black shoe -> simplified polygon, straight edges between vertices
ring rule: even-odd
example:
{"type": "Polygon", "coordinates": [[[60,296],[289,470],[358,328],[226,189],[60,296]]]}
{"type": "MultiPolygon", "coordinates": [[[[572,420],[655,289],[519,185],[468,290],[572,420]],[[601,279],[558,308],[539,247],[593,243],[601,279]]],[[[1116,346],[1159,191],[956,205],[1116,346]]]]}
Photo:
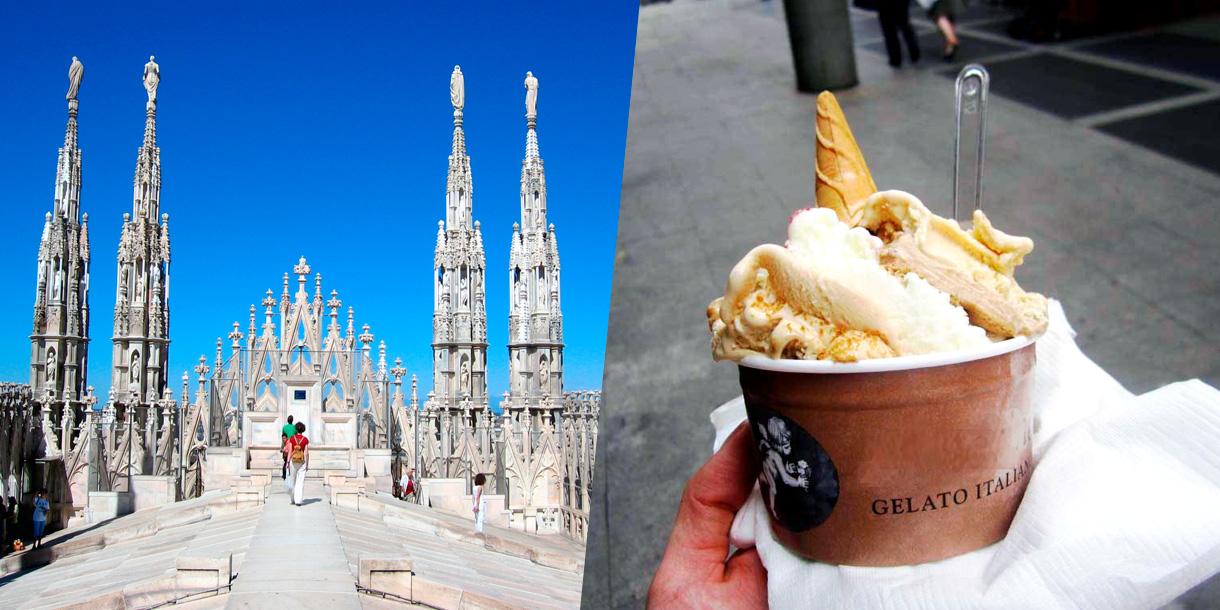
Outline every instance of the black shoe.
{"type": "Polygon", "coordinates": [[[917,47],[909,49],[909,53],[910,61],[913,65],[919,62],[921,58],[921,50],[917,47]]]}
{"type": "Polygon", "coordinates": [[[887,63],[893,68],[900,68],[902,64],[901,60],[896,61],[892,60],[891,60],[887,63]]]}
{"type": "Polygon", "coordinates": [[[953,61],[957,53],[959,45],[951,44],[952,45],[947,45],[944,51],[943,58],[945,62],[949,62],[953,61]]]}

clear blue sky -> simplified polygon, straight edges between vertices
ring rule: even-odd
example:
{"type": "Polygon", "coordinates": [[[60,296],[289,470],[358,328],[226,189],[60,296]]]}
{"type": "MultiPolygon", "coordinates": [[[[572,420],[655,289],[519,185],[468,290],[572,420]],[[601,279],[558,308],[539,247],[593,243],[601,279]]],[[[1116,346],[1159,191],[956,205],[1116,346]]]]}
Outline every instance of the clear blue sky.
{"type": "Polygon", "coordinates": [[[38,242],[45,213],[52,208],[56,156],[66,121],[67,69],[74,54],[86,65],[78,120],[83,162],[82,210],[88,213],[92,254],[90,382],[103,398],[109,386],[115,263],[122,214],[131,210],[131,187],[144,116],[143,64],[154,53],[161,68],[157,125],[163,172],[162,211],[171,215],[171,384],[204,353],[212,360],[216,337],[226,335],[235,320],[247,327],[248,309],[269,287],[279,294],[282,276],[302,254],[363,323],[420,379],[421,394],[431,388],[431,278],[437,219],[442,219],[452,123],[448,86],[451,68],[460,63],[466,78],[466,135],[474,176],[474,215],[482,224],[488,263],[489,391],[496,397],[507,388],[507,257],[512,224],[518,217],[520,163],[525,149],[523,74],[531,69],[540,81],[538,131],[548,179],[549,218],[556,226],[562,261],[566,351],[566,389],[600,388],[601,383],[636,28],[638,2],[546,2],[387,2],[352,8],[336,2],[229,3],[190,7],[164,2],[139,6],[104,3],[9,3],[0,13],[0,238],[0,281],[8,295],[0,301],[0,380],[27,381],[38,242]]]}

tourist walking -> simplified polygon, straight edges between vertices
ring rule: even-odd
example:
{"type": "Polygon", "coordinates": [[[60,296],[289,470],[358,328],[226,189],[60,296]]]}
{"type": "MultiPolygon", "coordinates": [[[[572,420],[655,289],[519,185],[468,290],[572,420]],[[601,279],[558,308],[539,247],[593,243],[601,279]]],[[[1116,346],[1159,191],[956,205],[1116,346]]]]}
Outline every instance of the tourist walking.
{"type": "Polygon", "coordinates": [[[284,463],[282,469],[282,478],[285,482],[286,487],[290,492],[291,486],[287,478],[288,469],[287,440],[296,434],[296,430],[293,424],[293,416],[288,414],[287,422],[282,429],[281,452],[284,459],[284,463]]]}
{"type": "Polygon", "coordinates": [[[47,518],[47,514],[50,508],[50,504],[47,498],[47,489],[41,488],[36,495],[33,504],[32,523],[33,521],[33,535],[34,541],[33,548],[39,548],[44,534],[47,518]]]}
{"type": "Polygon", "coordinates": [[[10,493],[8,500],[8,506],[6,515],[8,535],[8,542],[15,541],[19,535],[19,531],[18,527],[19,521],[19,505],[15,496],[15,487],[9,487],[10,493]]]}
{"type": "Polygon", "coordinates": [[[475,517],[475,533],[483,533],[483,528],[486,510],[486,499],[484,493],[484,488],[486,481],[486,476],[480,472],[474,479],[473,510],[475,517]]]}
{"type": "Polygon", "coordinates": [[[290,500],[293,505],[300,506],[303,498],[303,489],[309,458],[308,439],[304,434],[306,428],[304,423],[298,421],[295,425],[295,433],[286,443],[286,453],[288,457],[289,477],[291,484],[290,500]]]}
{"type": "Polygon", "coordinates": [[[919,0],[920,4],[928,10],[929,18],[933,20],[946,40],[946,44],[943,54],[943,59],[948,62],[953,60],[958,50],[959,42],[956,31],[955,24],[957,15],[965,10],[965,0],[919,0]]]}
{"type": "Polygon", "coordinates": [[[902,65],[902,51],[899,39],[899,33],[905,41],[910,61],[914,63],[919,61],[921,54],[918,40],[909,20],[909,6],[910,0],[878,0],[877,6],[879,19],[889,60],[889,65],[896,68],[902,65]]]}
{"type": "Polygon", "coordinates": [[[399,482],[399,498],[405,501],[412,495],[418,491],[415,482],[415,469],[412,467],[406,469],[399,482]]]}

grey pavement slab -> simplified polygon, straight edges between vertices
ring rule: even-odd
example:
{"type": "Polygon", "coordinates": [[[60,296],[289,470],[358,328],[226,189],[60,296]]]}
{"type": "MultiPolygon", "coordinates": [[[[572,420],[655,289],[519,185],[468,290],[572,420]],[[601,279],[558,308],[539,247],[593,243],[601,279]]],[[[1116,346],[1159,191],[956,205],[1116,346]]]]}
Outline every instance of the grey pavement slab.
{"type": "MultiPolygon", "coordinates": [[[[952,61],[953,64],[958,65],[979,61],[987,57],[1004,53],[1010,53],[1024,49],[1024,46],[1016,43],[1003,42],[992,38],[984,38],[961,32],[958,37],[960,44],[958,51],[952,61]]],[[[946,65],[942,57],[945,42],[939,31],[927,31],[918,35],[920,47],[924,54],[923,66],[940,67],[946,65]]],[[[883,41],[864,44],[863,48],[884,56],[886,52],[883,41]]]]}
{"type": "MultiPolygon", "coordinates": [[[[1196,87],[1049,53],[1038,53],[1029,56],[982,62],[992,75],[991,90],[996,94],[1025,103],[1041,110],[1069,119],[1110,111],[1127,106],[1153,102],[1200,92],[1196,87]]],[[[942,72],[947,77],[956,77],[956,72],[942,72]]]]}
{"type": "Polygon", "coordinates": [[[1153,65],[1163,69],[1181,72],[1220,81],[1220,41],[1207,38],[1170,32],[1156,31],[1075,47],[1080,51],[1123,60],[1153,65]]]}
{"type": "MultiPolygon", "coordinates": [[[[721,292],[731,265],[757,243],[782,242],[788,215],[813,200],[814,96],[796,94],[785,27],[775,3],[732,1],[647,6],[640,14],[604,380],[605,402],[600,431],[583,599],[588,607],[635,608],[641,605],[666,542],[684,482],[709,454],[712,438],[708,412],[741,392],[732,365],[712,363],[704,309],[721,292]]],[[[1000,229],[1034,238],[1038,247],[1016,274],[1022,285],[1061,300],[1085,351],[1135,393],[1193,376],[1220,385],[1220,351],[1215,321],[1220,309],[1215,269],[1220,267],[1220,177],[1064,117],[1179,95],[1181,81],[1152,68],[1137,72],[1064,54],[1037,66],[1054,69],[1067,61],[1080,79],[1128,78],[1151,89],[1142,93],[1098,100],[1087,89],[1094,81],[1070,81],[1058,93],[1069,100],[1044,112],[1007,93],[1012,80],[1032,79],[1030,86],[1060,82],[1043,70],[994,70],[983,206],[1000,229]]],[[[940,214],[950,212],[953,111],[952,82],[939,74],[944,64],[932,60],[918,69],[892,70],[881,53],[857,52],[861,85],[838,95],[880,188],[911,190],[940,214]]],[[[1204,607],[1217,601],[1206,585],[1182,598],[1183,607],[1204,607]]],[[[1002,17],[980,9],[970,22],[1002,17]]],[[[867,13],[852,12],[860,32],[867,13]]]]}
{"type": "MultiPolygon", "coordinates": [[[[1105,124],[1097,127],[1102,131],[1212,172],[1220,172],[1220,141],[1215,137],[1220,131],[1220,100],[1212,100],[1147,115],[1105,124]],[[1165,137],[1172,133],[1174,137],[1165,137]]],[[[1220,56],[1215,62],[1220,71],[1220,56]]]]}

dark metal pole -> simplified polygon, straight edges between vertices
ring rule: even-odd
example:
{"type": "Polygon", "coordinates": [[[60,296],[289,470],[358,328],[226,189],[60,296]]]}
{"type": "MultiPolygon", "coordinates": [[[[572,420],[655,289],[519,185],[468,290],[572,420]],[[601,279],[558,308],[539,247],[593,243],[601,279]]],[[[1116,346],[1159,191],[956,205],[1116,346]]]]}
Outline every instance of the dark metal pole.
{"type": "Polygon", "coordinates": [[[858,82],[847,0],[784,0],[784,7],[797,81],[797,89],[802,92],[815,93],[828,89],[833,90],[854,87],[858,82]]]}

